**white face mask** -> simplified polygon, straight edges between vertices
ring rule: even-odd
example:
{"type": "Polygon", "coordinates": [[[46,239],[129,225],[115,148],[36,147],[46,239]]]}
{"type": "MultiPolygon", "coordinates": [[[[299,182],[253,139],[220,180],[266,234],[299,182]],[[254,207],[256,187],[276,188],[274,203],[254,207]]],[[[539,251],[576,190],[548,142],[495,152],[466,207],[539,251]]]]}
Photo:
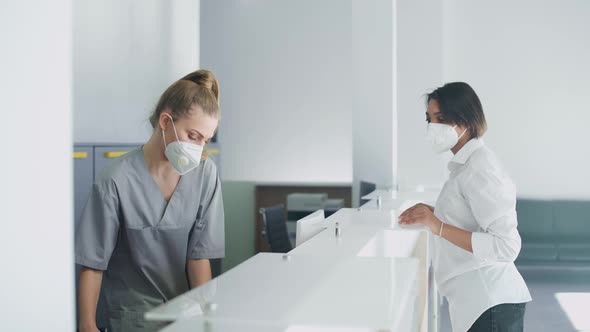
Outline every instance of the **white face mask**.
{"type": "Polygon", "coordinates": [[[177,140],[166,145],[165,132],[162,128],[162,133],[164,141],[165,151],[165,155],[174,168],[180,175],[184,175],[197,167],[200,163],[203,150],[203,146],[187,142],[180,141],[173,122],[172,123],[174,132],[177,140]]]}
{"type": "Polygon", "coordinates": [[[457,143],[461,137],[466,133],[466,128],[460,136],[455,132],[456,124],[453,128],[452,126],[446,124],[436,123],[429,123],[426,137],[435,152],[440,153],[447,151],[453,148],[457,143]]]}

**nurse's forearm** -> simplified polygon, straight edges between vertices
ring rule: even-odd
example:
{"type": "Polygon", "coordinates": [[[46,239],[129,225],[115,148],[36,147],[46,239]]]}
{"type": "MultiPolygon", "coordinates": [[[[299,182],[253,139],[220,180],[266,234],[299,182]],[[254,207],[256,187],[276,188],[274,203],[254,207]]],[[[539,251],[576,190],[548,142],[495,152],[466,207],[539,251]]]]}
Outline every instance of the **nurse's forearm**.
{"type": "Polygon", "coordinates": [[[441,223],[438,230],[438,233],[435,233],[435,235],[441,234],[441,237],[452,243],[457,246],[471,253],[473,252],[472,243],[472,232],[467,231],[462,229],[448,224],[444,224],[442,228],[442,235],[440,232],[440,227],[443,224],[441,223]]]}
{"type": "Polygon", "coordinates": [[[101,271],[83,267],[80,274],[79,297],[80,320],[79,325],[80,331],[89,331],[96,328],[96,310],[100,292],[103,272],[101,271]]]}
{"type": "Polygon", "coordinates": [[[207,282],[212,279],[212,274],[209,260],[207,259],[194,260],[190,259],[187,264],[187,268],[188,272],[190,287],[193,288],[197,287],[207,282]]]}

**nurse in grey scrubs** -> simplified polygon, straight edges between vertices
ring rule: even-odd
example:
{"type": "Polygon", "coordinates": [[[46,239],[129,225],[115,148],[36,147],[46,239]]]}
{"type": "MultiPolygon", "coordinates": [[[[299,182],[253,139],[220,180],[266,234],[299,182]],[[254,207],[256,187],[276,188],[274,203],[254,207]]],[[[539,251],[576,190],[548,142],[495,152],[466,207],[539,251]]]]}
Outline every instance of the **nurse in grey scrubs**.
{"type": "Polygon", "coordinates": [[[203,147],[214,135],[219,121],[218,84],[214,74],[205,70],[198,70],[171,85],[162,95],[150,119],[154,132],[146,144],[114,161],[96,181],[82,216],[76,236],[76,263],[81,265],[79,300],[80,316],[79,325],[80,331],[98,331],[96,324],[96,309],[100,291],[102,286],[107,308],[109,331],[149,331],[159,329],[160,325],[145,321],[143,317],[145,312],[211,279],[210,259],[224,257],[224,215],[220,179],[215,165],[210,159],[202,158],[203,147]]]}

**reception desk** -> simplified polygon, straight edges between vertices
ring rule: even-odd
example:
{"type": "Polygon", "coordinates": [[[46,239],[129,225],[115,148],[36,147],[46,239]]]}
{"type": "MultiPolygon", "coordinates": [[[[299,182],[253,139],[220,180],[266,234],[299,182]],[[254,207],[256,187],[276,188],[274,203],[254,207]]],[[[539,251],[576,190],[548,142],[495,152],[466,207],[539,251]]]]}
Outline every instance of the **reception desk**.
{"type": "Polygon", "coordinates": [[[380,207],[369,205],[360,208],[342,209],[325,220],[325,229],[311,239],[286,254],[260,253],[229,271],[201,286],[190,291],[147,313],[146,319],[173,322],[162,331],[426,331],[435,331],[432,299],[433,287],[430,265],[430,233],[423,227],[402,227],[396,222],[400,211],[394,208],[394,198],[390,198],[389,208],[383,208],[383,199],[380,207]]]}

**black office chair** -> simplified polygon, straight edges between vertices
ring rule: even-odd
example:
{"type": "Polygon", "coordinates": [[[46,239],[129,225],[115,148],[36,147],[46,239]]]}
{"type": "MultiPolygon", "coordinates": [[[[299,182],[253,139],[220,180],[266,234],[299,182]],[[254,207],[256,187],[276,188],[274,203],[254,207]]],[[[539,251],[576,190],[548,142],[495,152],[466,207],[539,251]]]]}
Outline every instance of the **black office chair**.
{"type": "Polygon", "coordinates": [[[360,184],[359,204],[359,206],[360,206],[364,204],[370,200],[366,200],[362,199],[362,197],[376,190],[376,184],[374,183],[363,181],[361,179],[360,184]]]}
{"type": "Polygon", "coordinates": [[[289,239],[286,222],[286,213],[284,204],[281,204],[266,208],[261,208],[260,211],[265,227],[263,233],[269,244],[272,252],[281,253],[285,253],[291,250],[292,246],[289,239]]]}

